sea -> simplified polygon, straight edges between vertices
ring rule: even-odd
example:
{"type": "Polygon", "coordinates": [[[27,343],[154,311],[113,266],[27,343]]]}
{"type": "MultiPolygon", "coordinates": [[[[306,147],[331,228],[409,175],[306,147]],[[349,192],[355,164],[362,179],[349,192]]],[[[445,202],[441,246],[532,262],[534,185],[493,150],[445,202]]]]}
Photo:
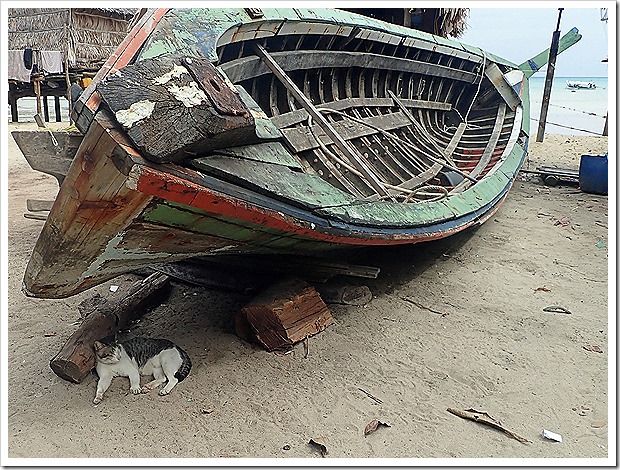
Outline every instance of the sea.
{"type": "MultiPolygon", "coordinates": [[[[608,85],[607,77],[554,77],[545,128],[545,134],[580,135],[601,135],[604,127],[606,114],[609,106],[608,85]],[[568,89],[566,81],[591,81],[597,86],[593,89],[568,89]]],[[[531,121],[530,132],[533,137],[537,134],[545,80],[545,74],[538,74],[530,78],[530,107],[531,121]]],[[[36,112],[36,99],[27,97],[18,100],[19,122],[34,122],[34,116],[36,112]]],[[[61,118],[63,122],[68,120],[68,101],[61,97],[61,118]]],[[[53,97],[49,97],[50,120],[55,121],[53,97]]],[[[10,123],[10,108],[7,104],[8,119],[10,123]]]]}

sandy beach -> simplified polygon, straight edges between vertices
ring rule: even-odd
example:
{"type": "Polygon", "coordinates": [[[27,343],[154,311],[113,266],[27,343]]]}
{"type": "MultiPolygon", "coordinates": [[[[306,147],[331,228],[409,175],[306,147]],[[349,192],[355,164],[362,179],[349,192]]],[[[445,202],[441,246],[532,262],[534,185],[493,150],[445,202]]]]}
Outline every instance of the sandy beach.
{"type": "MultiPolygon", "coordinates": [[[[51,199],[59,189],[56,179],[30,168],[11,136],[8,145],[8,340],[4,346],[8,359],[8,457],[15,458],[267,458],[322,459],[321,452],[308,441],[322,436],[329,452],[325,459],[517,458],[604,459],[615,457],[615,421],[609,421],[609,359],[616,356],[609,343],[608,274],[608,198],[567,186],[546,187],[537,175],[521,173],[499,212],[479,228],[439,241],[416,246],[359,251],[355,261],[382,269],[377,280],[351,280],[369,286],[374,299],[364,306],[329,305],[336,323],[310,339],[307,358],[300,343],[291,354],[269,353],[235,336],[234,315],[252,296],[173,283],[171,296],[133,327],[130,334],[169,338],[185,349],[194,361],[190,375],[167,396],[129,394],[128,379],[116,378],[100,406],[92,405],[97,379],[94,373],[78,385],[62,380],[50,369],[49,362],[80,323],[79,303],[97,293],[109,299],[111,283],[127,289],[136,276],[128,275],[64,300],[45,300],[26,297],[20,289],[25,268],[44,221],[25,218],[26,199],[51,199]],[[452,415],[447,408],[483,410],[530,443],[522,443],[499,430],[452,415]],[[390,424],[364,437],[365,426],[374,419],[390,424]],[[542,429],[561,434],[563,443],[541,437],[542,429]],[[571,314],[544,312],[547,306],[562,306],[571,314]]],[[[547,135],[543,143],[531,142],[525,170],[544,165],[578,169],[581,154],[603,155],[607,150],[608,138],[547,135]]],[[[9,129],[35,129],[34,123],[9,124],[9,129]]],[[[200,461],[223,466],[222,460],[200,461]]]]}

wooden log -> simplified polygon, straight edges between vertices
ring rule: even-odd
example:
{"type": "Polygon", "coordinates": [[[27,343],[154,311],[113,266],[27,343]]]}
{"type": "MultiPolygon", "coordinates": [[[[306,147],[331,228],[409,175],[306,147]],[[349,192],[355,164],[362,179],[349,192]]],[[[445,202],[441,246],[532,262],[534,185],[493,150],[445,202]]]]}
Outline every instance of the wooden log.
{"type": "Polygon", "coordinates": [[[296,278],[289,278],[272,286],[260,294],[238,312],[236,319],[236,329],[238,336],[250,342],[254,342],[263,345],[268,351],[287,348],[300,341],[323,330],[333,322],[333,318],[327,306],[313,287],[304,281],[296,278]]]}
{"type": "Polygon", "coordinates": [[[61,378],[76,383],[80,383],[96,365],[96,361],[93,348],[94,341],[103,339],[115,333],[142,315],[148,310],[161,302],[168,293],[169,277],[161,273],[154,273],[148,277],[134,284],[123,298],[117,303],[109,302],[103,303],[87,316],[79,327],[67,341],[59,352],[50,362],[50,367],[61,378]]]}

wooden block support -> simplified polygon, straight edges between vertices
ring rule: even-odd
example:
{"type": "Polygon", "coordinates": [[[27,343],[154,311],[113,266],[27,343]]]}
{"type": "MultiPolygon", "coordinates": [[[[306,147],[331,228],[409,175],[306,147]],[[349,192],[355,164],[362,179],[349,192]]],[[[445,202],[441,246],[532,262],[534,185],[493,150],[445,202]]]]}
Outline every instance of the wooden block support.
{"type": "Polygon", "coordinates": [[[105,302],[88,315],[80,326],[67,341],[59,352],[50,362],[50,367],[61,378],[76,383],[80,383],[96,365],[93,347],[94,341],[102,339],[115,333],[142,315],[149,309],[161,302],[166,294],[169,283],[169,277],[160,273],[155,273],[134,284],[123,298],[117,303],[105,302]]]}
{"type": "Polygon", "coordinates": [[[275,284],[260,294],[238,312],[236,319],[236,329],[238,336],[250,342],[254,342],[262,345],[269,351],[286,348],[302,340],[323,330],[329,325],[333,323],[333,318],[327,306],[314,288],[303,280],[292,278],[275,284]]]}

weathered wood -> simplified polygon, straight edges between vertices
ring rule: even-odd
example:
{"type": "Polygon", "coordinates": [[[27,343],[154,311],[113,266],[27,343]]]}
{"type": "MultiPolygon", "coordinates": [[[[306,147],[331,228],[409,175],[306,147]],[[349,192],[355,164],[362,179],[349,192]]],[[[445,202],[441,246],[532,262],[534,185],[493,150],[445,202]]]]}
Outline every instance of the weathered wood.
{"type": "Polygon", "coordinates": [[[236,317],[236,330],[238,335],[245,340],[261,344],[269,351],[286,348],[302,340],[323,330],[334,321],[330,311],[316,290],[304,281],[293,278],[281,282],[274,285],[259,295],[239,311],[236,317]]]}
{"type": "Polygon", "coordinates": [[[367,286],[356,286],[350,285],[340,286],[327,284],[325,285],[318,285],[316,287],[322,298],[327,303],[335,303],[339,304],[360,306],[365,305],[372,300],[372,293],[367,286]]]}
{"type": "Polygon", "coordinates": [[[45,211],[50,211],[54,201],[46,200],[27,199],[26,204],[28,211],[36,212],[45,211]]]}
{"type": "Polygon", "coordinates": [[[32,169],[54,176],[61,185],[72,161],[84,137],[79,131],[24,130],[11,131],[12,136],[28,162],[32,169]]]}
{"type": "Polygon", "coordinates": [[[295,98],[303,107],[317,122],[321,128],[333,141],[336,146],[350,161],[355,168],[362,173],[367,181],[377,194],[384,195],[389,195],[383,184],[369,167],[357,149],[349,144],[333,127],[329,122],[316,108],[309,99],[296,85],[267,51],[261,46],[256,44],[255,50],[260,57],[274,74],[291,93],[295,98]]]}
{"type": "Polygon", "coordinates": [[[167,288],[169,284],[169,276],[159,273],[155,273],[145,279],[133,285],[122,300],[118,303],[104,302],[88,315],[80,326],[66,342],[60,351],[50,362],[50,367],[61,378],[79,384],[90,372],[96,364],[93,347],[94,341],[103,339],[115,333],[126,326],[132,321],[143,315],[148,310],[161,302],[167,293],[167,288]]]}
{"type": "Polygon", "coordinates": [[[205,60],[193,59],[166,61],[154,58],[126,66],[121,73],[109,76],[99,84],[97,90],[137,148],[142,151],[145,157],[156,162],[177,162],[197,153],[237,145],[241,142],[250,143],[257,140],[254,130],[254,122],[247,107],[241,100],[236,90],[228,85],[214,66],[205,60]]]}

